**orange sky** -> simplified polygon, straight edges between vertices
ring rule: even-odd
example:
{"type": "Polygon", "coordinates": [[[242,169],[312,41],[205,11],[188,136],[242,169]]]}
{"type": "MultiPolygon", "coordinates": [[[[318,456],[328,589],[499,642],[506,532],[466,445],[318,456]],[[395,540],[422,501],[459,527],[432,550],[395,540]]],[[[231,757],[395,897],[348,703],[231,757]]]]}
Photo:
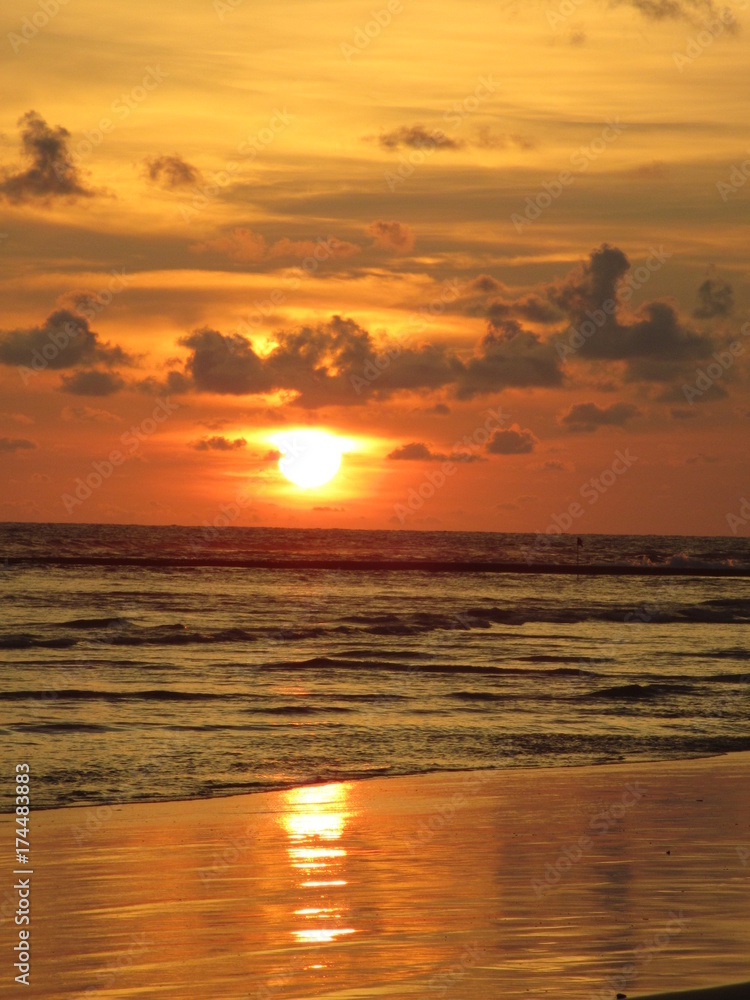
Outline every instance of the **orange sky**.
{"type": "Polygon", "coordinates": [[[749,316],[746,250],[750,138],[747,132],[748,54],[746,0],[722,8],[709,0],[529,0],[450,2],[306,0],[107,4],[101,0],[10,0],[1,13],[4,45],[0,138],[0,252],[4,309],[0,327],[0,456],[3,520],[202,524],[230,509],[232,524],[530,531],[568,520],[574,532],[724,534],[747,492],[749,316]],[[341,470],[325,485],[305,490],[280,474],[275,441],[304,427],[327,431],[341,440],[341,470]]]}

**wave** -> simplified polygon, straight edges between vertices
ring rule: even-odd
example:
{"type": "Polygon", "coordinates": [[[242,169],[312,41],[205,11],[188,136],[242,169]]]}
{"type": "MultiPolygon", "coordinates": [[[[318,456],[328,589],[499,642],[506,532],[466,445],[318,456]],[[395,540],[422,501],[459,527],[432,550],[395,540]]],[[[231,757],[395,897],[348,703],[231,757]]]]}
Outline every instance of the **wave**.
{"type": "Polygon", "coordinates": [[[177,556],[67,555],[11,555],[6,558],[6,567],[58,566],[63,567],[79,566],[190,569],[213,568],[235,568],[247,570],[320,570],[380,572],[548,574],[558,574],[582,576],[609,575],[623,575],[750,576],[750,564],[730,558],[710,560],[677,554],[656,563],[647,558],[584,563],[525,560],[483,561],[417,559],[405,557],[400,559],[304,558],[289,556],[282,558],[239,558],[235,556],[192,558],[177,556]]]}
{"type": "Polygon", "coordinates": [[[695,685],[678,683],[674,684],[657,683],[645,685],[634,683],[630,684],[618,685],[601,689],[581,695],[582,699],[621,699],[636,700],[653,698],[671,694],[693,693],[696,689],[695,685]]]}

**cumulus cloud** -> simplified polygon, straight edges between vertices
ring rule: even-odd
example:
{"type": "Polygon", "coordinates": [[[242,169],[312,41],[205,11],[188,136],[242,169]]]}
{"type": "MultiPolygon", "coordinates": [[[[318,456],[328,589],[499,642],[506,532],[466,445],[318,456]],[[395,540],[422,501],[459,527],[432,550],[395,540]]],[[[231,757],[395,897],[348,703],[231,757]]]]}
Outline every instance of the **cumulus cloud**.
{"type": "Polygon", "coordinates": [[[95,192],[84,184],[69,148],[70,133],[61,126],[51,127],[36,111],[32,110],[22,116],[18,122],[21,135],[21,154],[29,164],[27,169],[14,171],[7,169],[3,170],[0,182],[0,196],[14,204],[35,202],[48,203],[53,199],[60,198],[70,201],[94,196],[95,192]]]}
{"type": "Polygon", "coordinates": [[[466,452],[457,452],[449,454],[433,452],[423,442],[413,442],[395,449],[386,456],[391,460],[416,461],[434,461],[443,462],[448,461],[465,463],[470,462],[481,461],[480,456],[466,452]]]}
{"type": "Polygon", "coordinates": [[[400,253],[406,253],[413,249],[415,242],[415,237],[409,226],[397,221],[376,220],[367,227],[366,231],[373,239],[375,245],[380,248],[400,253]]]}
{"type": "Polygon", "coordinates": [[[125,387],[125,382],[117,372],[106,372],[98,370],[83,370],[68,376],[63,376],[60,387],[62,391],[76,395],[85,396],[106,396],[114,394],[125,387]]]}
{"type": "Polygon", "coordinates": [[[379,145],[384,149],[393,150],[404,147],[421,149],[428,148],[432,149],[436,148],[452,150],[458,150],[466,144],[462,141],[454,139],[448,136],[440,129],[427,129],[422,123],[409,126],[402,126],[381,134],[378,138],[379,145]]]}
{"type": "Polygon", "coordinates": [[[15,365],[46,367],[54,370],[68,368],[80,364],[133,364],[133,359],[122,348],[101,342],[97,333],[90,329],[88,321],[83,317],[67,309],[60,309],[49,315],[42,326],[19,330],[0,331],[0,364],[15,365]]]}
{"type": "Polygon", "coordinates": [[[734,305],[733,289],[728,283],[720,279],[708,278],[698,288],[698,305],[693,312],[694,317],[702,319],[710,319],[716,317],[725,317],[732,313],[734,305]]]}
{"type": "Polygon", "coordinates": [[[243,438],[230,439],[224,436],[212,436],[192,443],[190,446],[196,450],[203,451],[213,450],[222,451],[231,451],[243,448],[247,446],[247,441],[243,438]]]}
{"type": "Polygon", "coordinates": [[[497,430],[487,444],[486,449],[488,453],[506,455],[531,453],[538,442],[534,434],[529,429],[521,429],[517,423],[507,430],[497,430]]]}
{"type": "Polygon", "coordinates": [[[146,177],[151,182],[167,190],[172,190],[198,183],[201,179],[200,171],[177,154],[147,157],[143,162],[146,177]]]}
{"type": "Polygon", "coordinates": [[[592,402],[574,404],[561,418],[560,422],[573,432],[593,432],[600,426],[624,426],[628,421],[640,413],[637,407],[628,403],[613,403],[606,407],[601,407],[592,402]]]}
{"type": "Polygon", "coordinates": [[[12,438],[2,437],[0,440],[0,453],[13,453],[17,451],[35,449],[37,445],[28,439],[18,438],[12,438]]]}
{"type": "Polygon", "coordinates": [[[580,344],[571,349],[569,330],[560,340],[558,348],[561,357],[571,354],[582,359],[625,361],[625,376],[628,381],[669,382],[684,375],[685,366],[689,363],[710,356],[717,346],[709,333],[699,333],[682,323],[674,307],[669,303],[657,300],[646,302],[633,314],[625,315],[622,299],[632,296],[632,288],[620,290],[631,263],[621,250],[605,244],[590,254],[588,262],[561,281],[551,283],[547,290],[548,297],[554,305],[564,311],[575,331],[590,333],[580,337],[580,344]]]}
{"type": "Polygon", "coordinates": [[[477,355],[469,360],[458,382],[457,396],[462,399],[469,399],[480,393],[490,393],[511,387],[552,387],[562,384],[562,374],[559,359],[552,344],[541,340],[536,334],[524,330],[514,321],[508,321],[499,324],[482,338],[477,355]]]}

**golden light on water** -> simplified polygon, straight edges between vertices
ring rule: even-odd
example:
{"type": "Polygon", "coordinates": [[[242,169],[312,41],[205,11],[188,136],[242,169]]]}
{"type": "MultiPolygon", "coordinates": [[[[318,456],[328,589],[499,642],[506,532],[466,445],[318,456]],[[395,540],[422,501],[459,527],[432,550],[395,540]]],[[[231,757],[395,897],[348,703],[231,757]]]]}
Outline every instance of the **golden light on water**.
{"type": "Polygon", "coordinates": [[[315,878],[306,878],[296,885],[304,893],[301,905],[293,911],[298,926],[291,931],[297,943],[325,944],[356,933],[355,929],[345,924],[347,906],[341,897],[348,880],[342,877],[347,851],[343,845],[331,846],[331,841],[342,841],[350,813],[346,808],[348,786],[344,784],[330,784],[321,786],[293,789],[286,793],[287,810],[280,819],[290,840],[287,850],[292,870],[306,874],[317,873],[315,878]]]}

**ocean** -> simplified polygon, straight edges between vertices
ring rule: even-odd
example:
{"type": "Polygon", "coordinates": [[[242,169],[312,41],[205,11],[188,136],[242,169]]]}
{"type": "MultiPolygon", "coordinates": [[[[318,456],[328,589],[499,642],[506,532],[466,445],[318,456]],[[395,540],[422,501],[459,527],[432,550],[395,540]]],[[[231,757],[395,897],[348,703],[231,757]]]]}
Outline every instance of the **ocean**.
{"type": "MultiPolygon", "coordinates": [[[[258,528],[0,524],[0,587],[2,592],[0,726],[9,761],[30,763],[35,808],[210,797],[365,777],[482,768],[559,766],[700,756],[750,748],[750,539],[586,535],[578,548],[575,536],[444,532],[313,530],[258,528]]],[[[5,783],[0,806],[10,810],[12,786],[5,783]]]]}

